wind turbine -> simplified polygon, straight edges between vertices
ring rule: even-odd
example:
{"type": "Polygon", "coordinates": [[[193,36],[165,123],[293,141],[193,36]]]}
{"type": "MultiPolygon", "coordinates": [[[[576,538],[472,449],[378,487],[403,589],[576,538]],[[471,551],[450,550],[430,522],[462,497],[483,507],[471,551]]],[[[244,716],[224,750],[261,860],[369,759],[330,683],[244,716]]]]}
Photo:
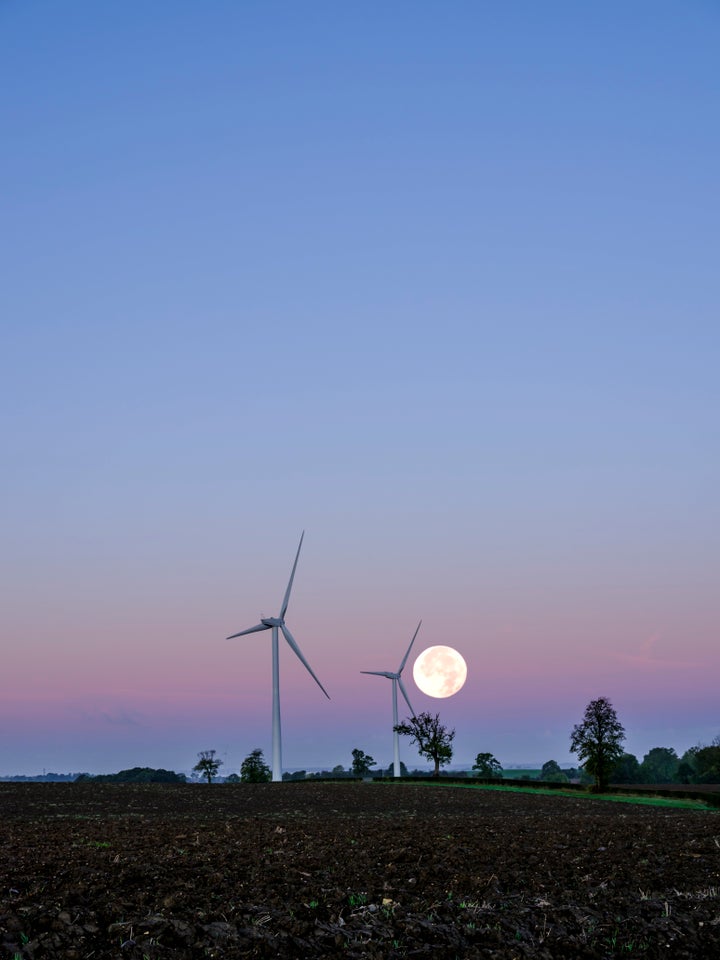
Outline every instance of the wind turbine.
{"type": "MultiPolygon", "coordinates": [[[[420,621],[413,637],[397,672],[381,671],[361,671],[361,673],[386,677],[392,681],[393,728],[398,725],[397,690],[398,686],[414,717],[415,712],[410,702],[402,680],[401,675],[406,663],[412,647],[420,628],[422,621],[420,621]]],[[[400,777],[399,734],[394,730],[394,738],[393,745],[394,753],[393,757],[394,777],[400,777]]]]}
{"type": "Polygon", "coordinates": [[[274,782],[282,780],[281,732],[279,688],[279,631],[281,631],[288,644],[329,700],[329,696],[306,660],[285,622],[291,591],[304,535],[303,530],[288,584],[278,617],[261,618],[261,623],[226,638],[231,639],[252,633],[272,629],[272,778],[274,782]]]}

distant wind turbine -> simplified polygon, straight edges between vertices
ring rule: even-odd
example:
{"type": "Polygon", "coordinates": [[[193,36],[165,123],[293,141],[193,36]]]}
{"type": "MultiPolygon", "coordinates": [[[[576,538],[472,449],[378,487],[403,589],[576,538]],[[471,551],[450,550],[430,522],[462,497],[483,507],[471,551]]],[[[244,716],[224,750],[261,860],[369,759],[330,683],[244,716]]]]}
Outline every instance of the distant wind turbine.
{"type": "Polygon", "coordinates": [[[272,629],[272,778],[273,782],[282,780],[281,729],[279,687],[279,630],[283,633],[285,640],[329,700],[329,696],[306,660],[285,622],[291,591],[304,535],[303,531],[279,615],[276,617],[262,618],[259,624],[226,638],[231,639],[252,633],[272,629]]]}
{"type": "MultiPolygon", "coordinates": [[[[398,686],[414,717],[415,712],[412,706],[401,678],[402,672],[405,666],[412,647],[420,628],[422,621],[420,621],[404,657],[397,672],[381,671],[360,671],[364,674],[382,676],[392,680],[393,729],[398,725],[397,690],[398,686]]],[[[394,729],[393,752],[394,777],[400,777],[399,734],[394,729]]]]}

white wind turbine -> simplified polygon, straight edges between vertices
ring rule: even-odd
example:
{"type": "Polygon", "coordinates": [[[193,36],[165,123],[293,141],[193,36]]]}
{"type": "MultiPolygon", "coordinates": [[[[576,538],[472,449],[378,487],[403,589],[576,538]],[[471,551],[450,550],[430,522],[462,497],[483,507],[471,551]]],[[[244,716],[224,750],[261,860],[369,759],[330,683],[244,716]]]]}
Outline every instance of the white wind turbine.
{"type": "Polygon", "coordinates": [[[328,694],[307,662],[285,622],[293,582],[304,535],[303,531],[279,615],[276,617],[262,618],[259,624],[226,638],[231,639],[252,633],[272,629],[272,778],[273,782],[282,780],[281,730],[279,690],[279,630],[282,632],[288,644],[316,682],[325,695],[330,699],[328,694]]]}
{"type": "MultiPolygon", "coordinates": [[[[401,675],[406,663],[412,647],[420,628],[422,621],[420,621],[413,637],[397,672],[381,671],[361,671],[361,673],[386,677],[392,681],[393,728],[398,725],[397,688],[399,687],[404,698],[408,705],[413,716],[415,716],[415,712],[410,702],[402,680],[401,675]]],[[[393,757],[394,777],[400,777],[399,734],[394,729],[393,757]]]]}

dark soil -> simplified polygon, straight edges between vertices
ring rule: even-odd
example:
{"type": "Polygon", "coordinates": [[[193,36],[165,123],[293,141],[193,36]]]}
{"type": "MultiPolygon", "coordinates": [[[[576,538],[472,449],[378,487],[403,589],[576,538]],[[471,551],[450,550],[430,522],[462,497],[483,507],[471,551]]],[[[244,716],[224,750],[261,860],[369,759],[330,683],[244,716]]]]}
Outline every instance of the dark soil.
{"type": "Polygon", "coordinates": [[[664,958],[720,958],[720,815],[583,799],[505,793],[434,785],[282,783],[262,785],[148,786],[81,784],[0,784],[0,958],[139,959],[222,957],[457,958],[664,958]]]}

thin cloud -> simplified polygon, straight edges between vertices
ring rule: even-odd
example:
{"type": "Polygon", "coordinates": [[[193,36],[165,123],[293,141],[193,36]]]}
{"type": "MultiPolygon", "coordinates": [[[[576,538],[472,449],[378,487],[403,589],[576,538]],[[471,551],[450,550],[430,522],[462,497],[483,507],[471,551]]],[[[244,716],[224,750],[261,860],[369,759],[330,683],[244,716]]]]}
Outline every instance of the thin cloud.
{"type": "Polygon", "coordinates": [[[97,724],[101,723],[117,727],[128,727],[139,728],[148,727],[144,716],[136,711],[128,711],[123,709],[107,710],[96,709],[84,710],[69,706],[68,711],[84,723],[89,724],[97,724]]]}
{"type": "Polygon", "coordinates": [[[609,652],[611,657],[626,663],[638,666],[662,669],[688,669],[697,668],[702,665],[695,661],[669,659],[655,656],[654,651],[660,636],[656,633],[647,637],[641,644],[637,653],[631,654],[614,651],[609,652]]]}
{"type": "Polygon", "coordinates": [[[100,713],[101,718],[107,723],[112,725],[125,726],[141,727],[145,725],[138,714],[132,714],[121,710],[110,713],[104,711],[100,713]]]}

